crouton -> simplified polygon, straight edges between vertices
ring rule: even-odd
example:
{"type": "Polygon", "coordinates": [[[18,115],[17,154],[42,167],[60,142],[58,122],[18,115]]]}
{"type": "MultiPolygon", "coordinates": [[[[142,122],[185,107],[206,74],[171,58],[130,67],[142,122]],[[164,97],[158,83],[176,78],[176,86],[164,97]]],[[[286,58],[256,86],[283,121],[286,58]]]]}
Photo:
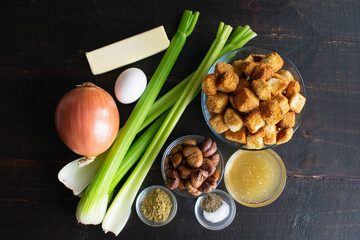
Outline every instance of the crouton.
{"type": "Polygon", "coordinates": [[[254,133],[264,126],[265,126],[265,122],[260,113],[257,109],[255,109],[249,114],[245,117],[244,122],[245,125],[250,133],[254,133]]]}
{"type": "Polygon", "coordinates": [[[209,95],[215,95],[217,91],[217,87],[216,87],[219,75],[216,73],[212,73],[214,74],[209,74],[205,76],[202,82],[201,87],[204,94],[209,95]]]}
{"type": "Polygon", "coordinates": [[[222,133],[228,130],[229,128],[226,126],[223,115],[219,114],[209,119],[209,122],[212,127],[216,132],[221,133],[222,133]]]}
{"type": "Polygon", "coordinates": [[[271,87],[271,92],[274,96],[280,94],[286,89],[287,85],[285,81],[281,79],[273,78],[272,78],[268,80],[268,82],[271,87]]]}
{"type": "Polygon", "coordinates": [[[239,82],[239,78],[237,74],[236,74],[232,71],[227,71],[221,75],[217,83],[217,90],[222,92],[227,93],[231,92],[235,90],[239,82]]]}
{"type": "Polygon", "coordinates": [[[275,124],[279,122],[282,119],[283,115],[279,102],[275,99],[273,99],[271,100],[266,102],[262,102],[259,107],[259,108],[261,115],[267,124],[275,124]]]}
{"type": "Polygon", "coordinates": [[[261,138],[259,137],[263,138],[265,136],[265,132],[264,128],[260,128],[259,130],[253,133],[252,133],[248,131],[247,134],[249,136],[256,138],[261,138]]]}
{"type": "Polygon", "coordinates": [[[271,99],[271,88],[268,82],[263,79],[259,79],[257,80],[253,80],[251,84],[252,88],[259,98],[260,100],[267,101],[271,99]]]}
{"type": "Polygon", "coordinates": [[[243,61],[251,62],[255,62],[253,57],[251,53],[249,56],[248,54],[248,58],[247,56],[243,61]]]}
{"type": "Polygon", "coordinates": [[[209,111],[210,116],[213,117],[219,114],[217,113],[211,112],[209,111]]]}
{"type": "Polygon", "coordinates": [[[237,108],[235,104],[234,97],[235,97],[234,94],[231,93],[228,95],[230,104],[232,108],[237,109],[237,108]]]}
{"type": "Polygon", "coordinates": [[[242,119],[241,115],[237,113],[234,109],[230,108],[229,108],[225,110],[224,119],[225,123],[229,129],[233,132],[239,131],[244,125],[243,119],[242,119]]]}
{"type": "Polygon", "coordinates": [[[244,76],[251,76],[255,69],[259,64],[259,63],[247,61],[243,61],[240,66],[240,70],[246,75],[244,76]]]}
{"type": "Polygon", "coordinates": [[[251,75],[252,80],[256,80],[262,78],[265,80],[267,80],[271,78],[274,72],[274,70],[268,64],[264,63],[260,63],[254,70],[251,75]]]}
{"type": "Polygon", "coordinates": [[[283,114],[287,113],[290,109],[289,105],[288,100],[286,97],[281,94],[276,95],[273,99],[279,100],[278,101],[283,114]]]}
{"type": "Polygon", "coordinates": [[[250,112],[259,106],[259,100],[255,94],[248,88],[243,88],[237,93],[234,99],[235,104],[237,108],[240,112],[248,113],[250,112]]]}
{"type": "Polygon", "coordinates": [[[267,57],[265,55],[261,54],[251,54],[251,56],[252,56],[254,61],[256,62],[260,62],[264,57],[267,57]]]}
{"type": "Polygon", "coordinates": [[[250,81],[248,81],[244,78],[240,78],[239,81],[239,82],[236,88],[236,89],[232,92],[236,94],[237,93],[243,88],[250,88],[250,81]]]}
{"type": "Polygon", "coordinates": [[[289,102],[290,110],[294,111],[296,113],[300,113],[302,110],[305,104],[306,100],[306,98],[299,93],[295,93],[290,97],[289,102]]]}
{"type": "Polygon", "coordinates": [[[231,141],[237,142],[239,143],[246,144],[246,127],[242,127],[239,131],[233,132],[229,130],[228,129],[225,133],[225,138],[231,141]]]}
{"type": "Polygon", "coordinates": [[[286,91],[286,97],[290,98],[293,94],[301,92],[300,91],[300,86],[299,82],[295,81],[291,81],[288,85],[286,91]]]}
{"type": "Polygon", "coordinates": [[[265,56],[260,62],[262,63],[266,63],[272,68],[274,72],[276,72],[282,68],[284,62],[283,60],[278,53],[274,52],[265,56]]]}
{"type": "Polygon", "coordinates": [[[237,60],[232,63],[233,68],[240,68],[241,64],[243,61],[244,60],[237,60]]]}
{"type": "Polygon", "coordinates": [[[218,92],[214,95],[208,96],[207,103],[207,107],[210,112],[219,113],[223,112],[225,110],[228,103],[228,95],[224,93],[218,92]]]}
{"type": "Polygon", "coordinates": [[[283,118],[277,125],[279,128],[292,128],[295,124],[295,113],[291,111],[285,114],[283,118]]]}
{"type": "Polygon", "coordinates": [[[277,136],[276,132],[276,128],[275,124],[271,124],[273,125],[265,125],[264,130],[265,133],[264,138],[263,140],[265,144],[271,145],[276,144],[276,138],[277,136]]]}
{"type": "Polygon", "coordinates": [[[226,72],[229,71],[233,72],[233,66],[230,64],[229,64],[222,62],[218,62],[215,67],[215,73],[216,73],[220,75],[221,75],[226,72]]]}
{"type": "Polygon", "coordinates": [[[288,84],[292,81],[294,81],[294,78],[290,71],[286,70],[280,70],[275,73],[274,73],[273,77],[275,78],[279,78],[284,80],[288,84]]]}
{"type": "Polygon", "coordinates": [[[263,148],[264,144],[263,143],[263,139],[262,137],[258,137],[258,138],[247,135],[246,140],[246,147],[249,149],[259,149],[263,148]]]}
{"type": "Polygon", "coordinates": [[[282,144],[287,142],[292,138],[293,134],[293,129],[291,128],[285,128],[287,129],[283,129],[279,131],[277,135],[277,139],[276,144],[282,144]]]}

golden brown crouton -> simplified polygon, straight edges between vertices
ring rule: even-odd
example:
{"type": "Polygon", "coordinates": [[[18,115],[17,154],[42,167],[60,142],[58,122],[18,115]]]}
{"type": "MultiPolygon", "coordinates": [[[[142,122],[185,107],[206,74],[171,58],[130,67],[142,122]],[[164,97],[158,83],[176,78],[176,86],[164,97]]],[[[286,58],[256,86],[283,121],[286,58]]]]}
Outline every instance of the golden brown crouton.
{"type": "Polygon", "coordinates": [[[251,62],[255,62],[253,57],[251,53],[249,56],[248,54],[248,58],[247,56],[243,61],[251,62]]]}
{"type": "Polygon", "coordinates": [[[271,100],[266,102],[262,102],[259,107],[260,112],[263,118],[267,124],[275,124],[279,122],[282,119],[283,115],[280,105],[278,101],[274,99],[271,100]]]}
{"type": "Polygon", "coordinates": [[[287,113],[290,109],[289,105],[288,100],[286,97],[281,94],[277,94],[279,95],[274,96],[274,99],[278,100],[281,109],[283,114],[287,113]]]}
{"type": "Polygon", "coordinates": [[[283,118],[277,125],[279,128],[292,128],[295,124],[295,113],[291,111],[285,114],[283,118]]]}
{"type": "Polygon", "coordinates": [[[257,80],[253,80],[251,84],[252,88],[259,98],[260,100],[267,101],[271,99],[271,88],[268,82],[263,79],[259,79],[257,80]]]}
{"type": "Polygon", "coordinates": [[[276,132],[276,128],[275,124],[271,124],[273,125],[266,125],[264,128],[265,134],[264,139],[264,143],[270,145],[274,144],[276,143],[276,139],[277,135],[276,132]]]}
{"type": "Polygon", "coordinates": [[[245,125],[250,133],[254,133],[264,126],[265,126],[265,122],[260,113],[257,109],[255,109],[249,114],[245,117],[244,122],[245,125]]]}
{"type": "Polygon", "coordinates": [[[211,112],[209,111],[211,117],[213,117],[219,114],[217,113],[211,112]]]}
{"type": "Polygon", "coordinates": [[[250,112],[259,106],[259,100],[255,94],[248,88],[243,88],[237,93],[234,99],[235,104],[237,108],[240,112],[248,113],[250,112]]]}
{"type": "Polygon", "coordinates": [[[250,88],[250,82],[248,81],[244,78],[240,78],[239,81],[239,82],[236,88],[233,92],[235,94],[239,92],[242,88],[250,88]]]}
{"type": "Polygon", "coordinates": [[[222,92],[227,93],[231,92],[235,90],[239,82],[239,78],[237,74],[236,74],[232,71],[227,71],[221,75],[217,83],[217,90],[222,92]]]}
{"type": "Polygon", "coordinates": [[[218,92],[214,95],[208,96],[207,103],[207,107],[210,112],[219,113],[223,112],[225,110],[228,103],[228,95],[224,93],[218,92]]]}
{"type": "Polygon", "coordinates": [[[264,128],[260,128],[259,130],[253,133],[252,133],[248,131],[247,134],[249,136],[256,138],[261,138],[259,137],[263,138],[265,136],[265,132],[264,128]]]}
{"type": "Polygon", "coordinates": [[[259,149],[263,148],[264,144],[263,143],[263,139],[262,137],[258,137],[258,138],[247,135],[246,140],[246,147],[249,149],[259,149]]]}
{"type": "Polygon", "coordinates": [[[256,62],[260,62],[264,57],[267,57],[265,55],[261,54],[251,54],[251,56],[252,56],[254,61],[256,62]]]}
{"type": "Polygon", "coordinates": [[[216,87],[219,75],[216,73],[212,73],[214,74],[209,74],[205,76],[202,82],[201,87],[204,94],[209,95],[215,95],[217,91],[217,87],[216,87]]]}
{"type": "Polygon", "coordinates": [[[273,78],[272,78],[268,80],[268,82],[271,87],[271,92],[274,96],[280,94],[286,89],[287,85],[285,81],[281,79],[273,78]]]}
{"type": "Polygon", "coordinates": [[[290,71],[286,70],[280,70],[275,73],[274,73],[273,77],[275,78],[279,78],[284,80],[288,84],[292,81],[294,81],[294,78],[290,71]]]}
{"type": "Polygon", "coordinates": [[[225,123],[223,115],[219,114],[209,119],[209,122],[212,127],[216,132],[221,133],[222,133],[228,130],[228,128],[225,123]]]}
{"type": "Polygon", "coordinates": [[[306,98],[299,93],[295,93],[290,97],[289,102],[290,110],[294,111],[296,113],[300,113],[302,110],[305,104],[306,100],[306,98]]]}
{"type": "Polygon", "coordinates": [[[283,60],[278,53],[274,52],[267,55],[259,62],[264,63],[266,63],[272,68],[274,72],[276,72],[282,68],[284,62],[283,61],[283,60]]]}
{"type": "Polygon", "coordinates": [[[243,61],[244,60],[237,60],[233,62],[232,65],[234,68],[240,68],[240,66],[243,61]]]}
{"type": "Polygon", "coordinates": [[[293,129],[291,128],[285,128],[287,129],[283,129],[279,131],[277,135],[277,139],[276,144],[282,144],[287,142],[292,138],[293,134],[293,129]]]}
{"type": "Polygon", "coordinates": [[[231,141],[238,142],[244,144],[246,144],[246,127],[242,127],[239,131],[233,132],[229,130],[228,129],[225,133],[225,138],[231,141]]]}
{"type": "Polygon", "coordinates": [[[240,114],[237,113],[234,109],[230,108],[227,108],[224,115],[224,119],[225,123],[229,129],[233,132],[235,132],[239,130],[243,127],[244,123],[242,118],[240,114]]]}
{"type": "Polygon", "coordinates": [[[220,75],[221,75],[226,72],[229,71],[233,72],[233,66],[229,64],[222,62],[218,62],[215,67],[215,73],[219,74],[220,75]]]}
{"type": "Polygon", "coordinates": [[[265,80],[267,80],[271,78],[274,72],[274,70],[268,64],[264,63],[260,63],[254,70],[251,75],[252,80],[256,80],[262,78],[265,80]]]}
{"type": "Polygon", "coordinates": [[[229,95],[228,93],[229,99],[229,101],[232,108],[237,109],[237,108],[234,101],[234,96],[235,98],[234,94],[230,93],[229,95]]]}
{"type": "Polygon", "coordinates": [[[255,69],[259,64],[259,63],[247,61],[243,61],[240,66],[240,70],[247,76],[251,76],[255,69]]]}
{"type": "Polygon", "coordinates": [[[286,91],[286,97],[290,98],[293,94],[301,92],[300,91],[300,86],[299,82],[295,81],[291,81],[288,85],[286,91]]]}

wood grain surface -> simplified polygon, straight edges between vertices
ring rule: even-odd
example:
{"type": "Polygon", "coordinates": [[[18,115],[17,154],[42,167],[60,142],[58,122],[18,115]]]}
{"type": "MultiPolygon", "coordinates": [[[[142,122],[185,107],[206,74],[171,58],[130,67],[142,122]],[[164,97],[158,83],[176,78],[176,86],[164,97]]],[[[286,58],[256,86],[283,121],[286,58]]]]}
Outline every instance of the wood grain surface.
{"type": "MultiPolygon", "coordinates": [[[[82,226],[76,222],[75,211],[78,199],[57,180],[57,173],[64,165],[78,156],[70,151],[58,138],[54,125],[54,115],[56,104],[63,95],[77,84],[90,80],[113,95],[113,86],[118,75],[128,67],[140,67],[150,78],[161,59],[161,54],[99,76],[92,76],[84,53],[163,24],[169,37],[173,36],[183,11],[187,9],[200,11],[200,17],[196,28],[188,40],[161,93],[161,95],[196,69],[214,38],[219,21],[235,26],[248,24],[258,35],[250,44],[274,49],[292,61],[298,68],[306,84],[307,101],[304,119],[291,141],[274,149],[282,158],[287,169],[287,184],[283,193],[275,202],[266,207],[253,209],[238,205],[235,220],[228,228],[220,231],[208,231],[196,221],[193,208],[196,200],[177,196],[179,206],[177,214],[171,223],[161,228],[152,228],[142,223],[133,209],[129,222],[119,236],[123,239],[360,239],[360,81],[360,2],[355,0],[305,1],[266,0],[258,1],[175,1],[169,0],[147,1],[143,0],[121,1],[22,1],[16,0],[0,2],[0,83],[0,239],[113,239],[114,235],[103,233],[100,226],[82,226]]],[[[200,106],[200,96],[197,96],[187,109],[165,145],[182,135],[193,134],[215,137],[205,123],[200,106]]],[[[158,157],[140,189],[155,184],[164,185],[160,172],[160,157],[158,157]]],[[[117,103],[123,125],[135,104],[124,105],[117,103]]],[[[226,159],[236,150],[219,142],[220,147],[226,159]]],[[[226,189],[222,182],[218,188],[226,189]]]]}

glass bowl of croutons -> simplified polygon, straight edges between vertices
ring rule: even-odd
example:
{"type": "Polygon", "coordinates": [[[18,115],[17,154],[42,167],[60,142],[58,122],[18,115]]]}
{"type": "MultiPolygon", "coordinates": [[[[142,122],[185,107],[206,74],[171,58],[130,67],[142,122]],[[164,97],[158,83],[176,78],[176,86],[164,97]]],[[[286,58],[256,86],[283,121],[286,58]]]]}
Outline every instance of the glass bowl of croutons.
{"type": "Polygon", "coordinates": [[[216,61],[202,81],[201,105],[204,117],[208,125],[214,134],[224,142],[236,148],[247,150],[264,150],[288,142],[296,131],[302,119],[306,100],[306,92],[303,80],[299,72],[292,62],[271,49],[248,46],[229,52],[216,61]]]}
{"type": "Polygon", "coordinates": [[[216,189],[223,176],[224,164],[223,156],[217,146],[216,142],[209,138],[197,135],[187,135],[176,139],[165,150],[162,158],[161,167],[161,173],[167,187],[183,197],[197,197],[211,192],[216,189]]]}

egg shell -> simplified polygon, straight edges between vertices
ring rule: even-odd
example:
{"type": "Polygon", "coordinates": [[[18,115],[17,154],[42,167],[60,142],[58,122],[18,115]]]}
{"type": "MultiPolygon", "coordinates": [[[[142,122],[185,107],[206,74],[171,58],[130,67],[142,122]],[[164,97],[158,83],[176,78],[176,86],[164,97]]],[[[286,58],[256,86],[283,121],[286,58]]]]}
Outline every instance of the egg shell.
{"type": "Polygon", "coordinates": [[[129,68],[121,73],[117,79],[115,85],[115,95],[119,102],[123,103],[124,104],[129,104],[134,102],[140,98],[146,87],[147,83],[147,79],[145,73],[141,70],[137,68],[129,68]]]}

